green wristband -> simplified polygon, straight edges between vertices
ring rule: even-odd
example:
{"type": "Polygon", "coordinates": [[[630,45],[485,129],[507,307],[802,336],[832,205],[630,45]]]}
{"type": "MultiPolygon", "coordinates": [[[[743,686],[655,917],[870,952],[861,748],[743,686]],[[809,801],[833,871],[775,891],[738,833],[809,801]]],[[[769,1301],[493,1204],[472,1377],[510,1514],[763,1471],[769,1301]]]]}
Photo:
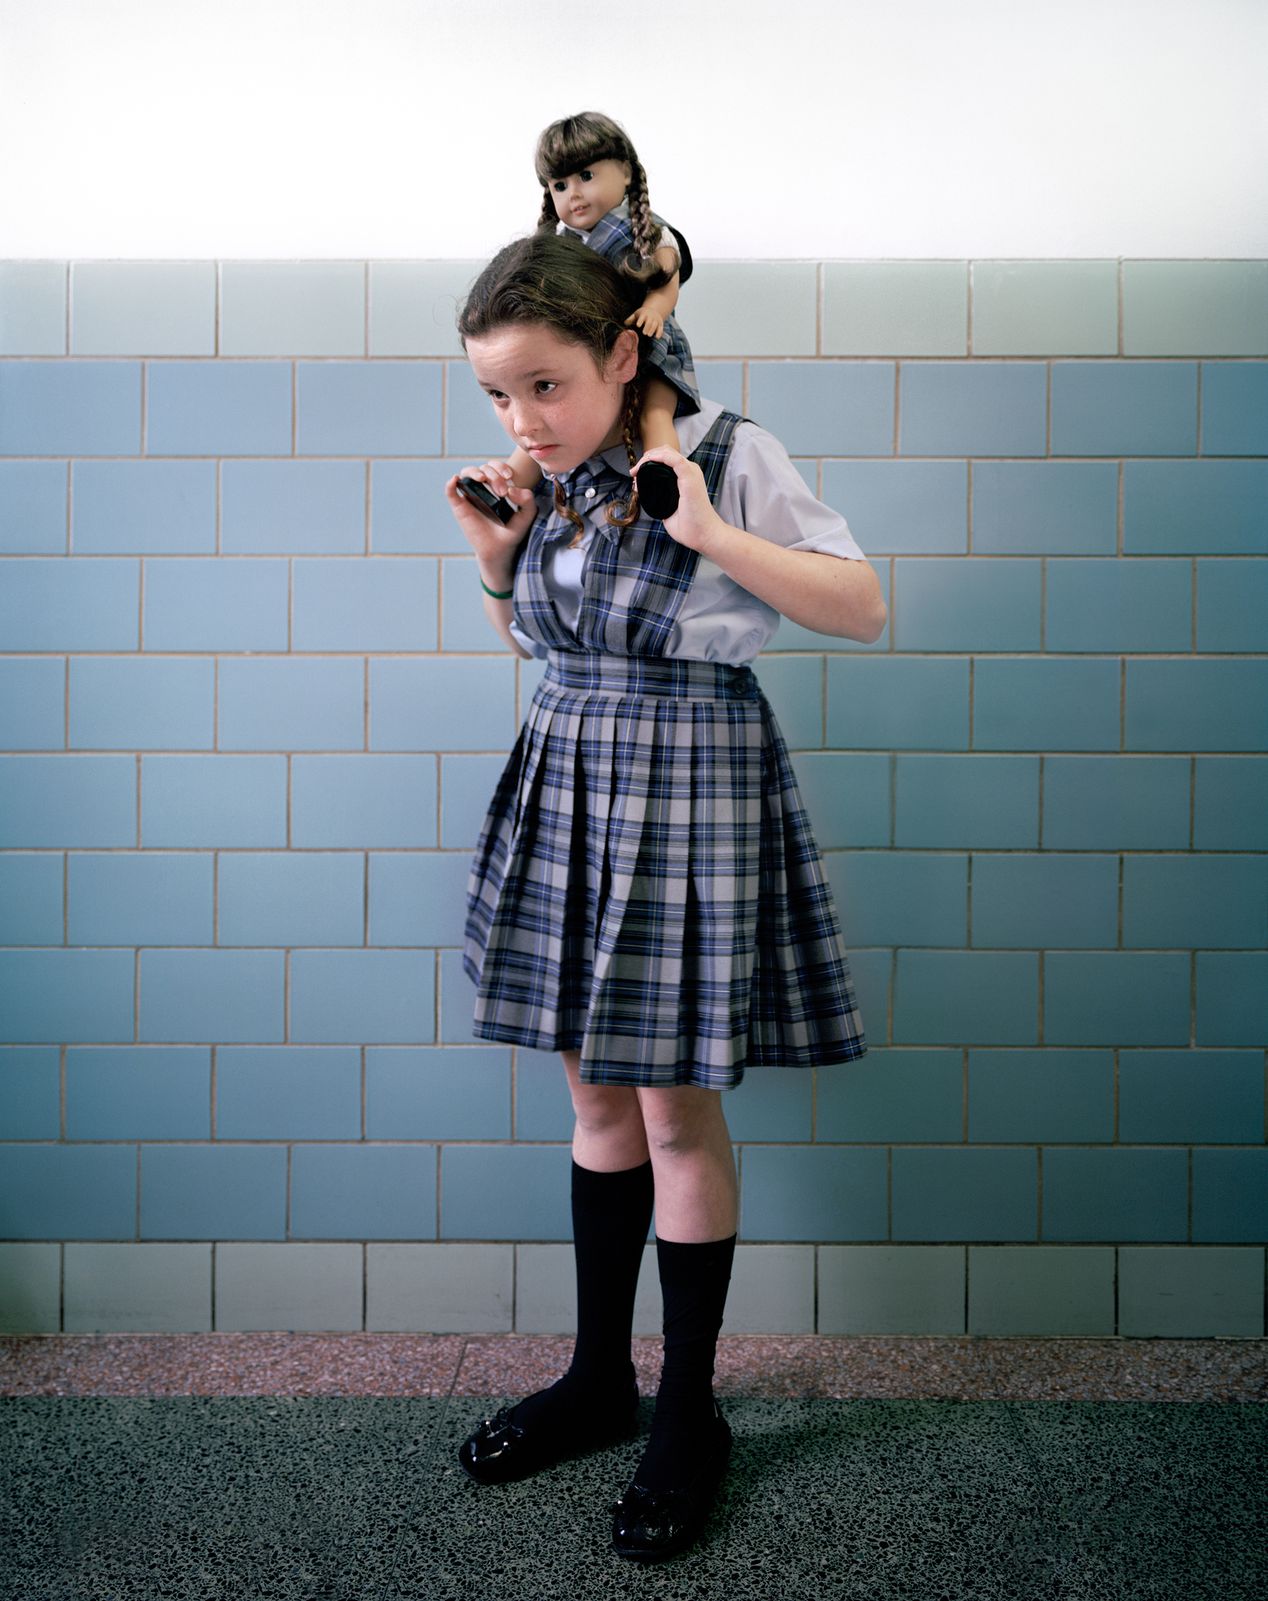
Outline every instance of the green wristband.
{"type": "Polygon", "coordinates": [[[514,593],[513,589],[503,592],[499,592],[492,589],[487,585],[481,576],[480,580],[481,586],[485,593],[496,600],[502,600],[511,599],[514,593]]]}

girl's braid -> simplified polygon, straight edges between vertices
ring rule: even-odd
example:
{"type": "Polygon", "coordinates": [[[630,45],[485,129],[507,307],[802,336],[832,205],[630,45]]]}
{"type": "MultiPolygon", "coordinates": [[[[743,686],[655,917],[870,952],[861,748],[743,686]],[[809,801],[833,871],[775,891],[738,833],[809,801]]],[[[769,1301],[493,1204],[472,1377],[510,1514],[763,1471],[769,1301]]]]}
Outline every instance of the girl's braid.
{"type": "Polygon", "coordinates": [[[554,479],[554,508],[557,513],[574,527],[576,531],[567,548],[572,548],[580,543],[585,533],[585,524],[580,515],[572,509],[565,496],[562,484],[559,479],[554,479]]]}
{"type": "MultiPolygon", "coordinates": [[[[605,510],[605,517],[609,525],[623,529],[630,527],[638,519],[640,512],[636,480],[632,474],[632,470],[638,459],[636,425],[642,406],[642,382],[636,379],[627,385],[621,417],[621,434],[631,469],[631,497],[623,509],[615,502],[609,503],[605,510]]],[[[583,520],[566,501],[560,481],[556,478],[554,486],[554,505],[557,512],[577,529],[568,548],[574,548],[584,538],[585,528],[583,520]]]]}
{"type": "Polygon", "coordinates": [[[633,469],[640,456],[636,448],[636,424],[641,412],[643,397],[643,382],[637,378],[627,385],[621,419],[621,436],[626,449],[631,473],[631,496],[623,512],[619,512],[615,504],[609,504],[605,511],[606,520],[613,526],[624,529],[632,525],[638,518],[640,514],[637,480],[633,475],[633,469]]]}

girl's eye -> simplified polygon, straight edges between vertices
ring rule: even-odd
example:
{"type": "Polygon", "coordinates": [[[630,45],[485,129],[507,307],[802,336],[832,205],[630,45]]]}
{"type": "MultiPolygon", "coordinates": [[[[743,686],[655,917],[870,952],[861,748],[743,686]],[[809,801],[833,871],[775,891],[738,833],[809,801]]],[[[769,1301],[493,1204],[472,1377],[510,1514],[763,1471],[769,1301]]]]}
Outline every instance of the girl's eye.
{"type": "Polygon", "coordinates": [[[550,394],[557,386],[556,381],[538,380],[535,385],[537,392],[541,394],[550,394]]]}

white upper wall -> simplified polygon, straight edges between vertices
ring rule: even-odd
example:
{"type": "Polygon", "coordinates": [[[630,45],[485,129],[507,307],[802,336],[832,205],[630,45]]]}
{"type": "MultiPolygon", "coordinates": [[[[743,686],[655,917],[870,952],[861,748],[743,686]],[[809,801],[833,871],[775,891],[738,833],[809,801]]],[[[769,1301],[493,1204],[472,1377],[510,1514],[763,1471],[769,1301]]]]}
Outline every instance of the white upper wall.
{"type": "Polygon", "coordinates": [[[645,164],[655,208],[680,224],[698,257],[1260,257],[1268,255],[1268,10],[1267,0],[681,0],[654,8],[607,0],[0,0],[0,257],[479,258],[533,225],[540,199],[530,157],[540,127],[574,110],[601,108],[624,122],[645,164]]]}

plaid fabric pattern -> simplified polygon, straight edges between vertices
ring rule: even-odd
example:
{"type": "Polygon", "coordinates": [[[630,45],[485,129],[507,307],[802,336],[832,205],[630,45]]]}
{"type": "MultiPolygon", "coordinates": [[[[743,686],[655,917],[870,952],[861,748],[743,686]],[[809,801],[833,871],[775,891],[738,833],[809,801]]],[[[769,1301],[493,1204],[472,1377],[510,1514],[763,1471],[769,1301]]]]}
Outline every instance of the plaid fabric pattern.
{"type": "MultiPolygon", "coordinates": [[[[623,531],[598,518],[598,535],[587,555],[584,591],[574,630],[564,627],[542,577],[542,554],[547,543],[574,535],[574,527],[553,510],[553,496],[529,533],[514,578],[515,621],[528,636],[549,647],[564,650],[593,650],[631,656],[655,656],[662,653],[685,595],[695,576],[699,554],[674,541],[661,524],[645,516],[623,531]]],[[[599,458],[593,458],[562,480],[568,501],[591,512],[615,499],[626,500],[631,490],[630,478],[615,471],[599,458]],[[594,499],[585,501],[586,489],[595,489],[594,499]]],[[[741,418],[724,410],[689,459],[700,465],[711,500],[715,500],[733,436],[741,418]]]]}
{"type": "MultiPolygon", "coordinates": [[[[671,314],[666,320],[661,336],[653,342],[642,363],[643,371],[650,369],[663,378],[678,392],[677,415],[692,414],[700,409],[700,395],[690,346],[675,316],[671,314]]],[[[628,218],[613,210],[598,222],[586,241],[587,246],[618,266],[627,254],[635,248],[632,227],[628,218]]],[[[653,220],[662,229],[668,225],[653,212],[653,220]]]]}
{"type": "MultiPolygon", "coordinates": [[[[695,568],[695,554],[677,545],[659,524],[643,517],[631,529],[591,541],[576,632],[565,631],[551,612],[541,577],[540,548],[551,519],[538,519],[516,578],[516,611],[523,628],[551,648],[548,669],[492,801],[471,871],[464,963],[477,988],[475,1031],[479,1037],[546,1050],[579,1049],[586,1083],[733,1088],[749,1065],[811,1066],[858,1058],[866,1048],[834,907],[782,736],[751,669],[660,655],[695,568]]],[[[737,417],[724,413],[696,454],[715,499],[737,417]]]]}

